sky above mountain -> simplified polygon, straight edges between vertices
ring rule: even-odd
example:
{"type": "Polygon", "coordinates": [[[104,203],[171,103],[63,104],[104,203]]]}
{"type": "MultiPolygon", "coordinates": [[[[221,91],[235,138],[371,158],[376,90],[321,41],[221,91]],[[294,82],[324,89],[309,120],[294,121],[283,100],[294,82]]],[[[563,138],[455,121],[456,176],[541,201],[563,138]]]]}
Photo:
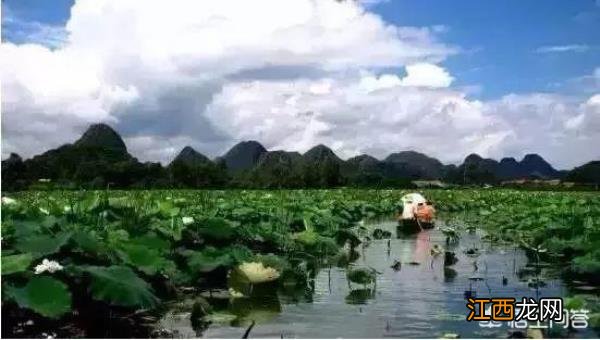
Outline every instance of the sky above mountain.
{"type": "Polygon", "coordinates": [[[557,168],[569,168],[600,157],[600,21],[600,1],[585,0],[499,0],[489,1],[373,0],[355,1],[311,0],[203,1],[3,0],[2,5],[2,42],[0,53],[2,88],[2,157],[14,151],[28,157],[76,139],[90,123],[107,122],[121,133],[131,153],[142,160],[169,162],[186,144],[205,154],[216,157],[241,140],[259,140],[266,148],[305,151],[319,143],[330,146],[342,159],[365,153],[381,158],[401,150],[417,150],[446,162],[459,162],[471,152],[494,158],[539,153],[557,168]]]}

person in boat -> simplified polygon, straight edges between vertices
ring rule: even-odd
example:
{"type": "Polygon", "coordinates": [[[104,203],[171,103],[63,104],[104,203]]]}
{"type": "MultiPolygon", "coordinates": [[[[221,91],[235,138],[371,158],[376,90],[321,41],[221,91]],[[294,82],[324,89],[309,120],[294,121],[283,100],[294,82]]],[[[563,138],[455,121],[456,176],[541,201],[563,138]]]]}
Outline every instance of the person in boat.
{"type": "Polygon", "coordinates": [[[413,193],[402,196],[401,200],[402,204],[402,210],[398,215],[399,226],[403,232],[417,232],[423,229],[428,229],[433,227],[433,223],[435,216],[435,210],[432,203],[424,198],[421,194],[416,193],[413,193]]]}
{"type": "Polygon", "coordinates": [[[432,224],[435,216],[435,210],[431,201],[427,201],[424,203],[419,203],[417,206],[415,213],[415,218],[421,222],[427,224],[432,224]]]}

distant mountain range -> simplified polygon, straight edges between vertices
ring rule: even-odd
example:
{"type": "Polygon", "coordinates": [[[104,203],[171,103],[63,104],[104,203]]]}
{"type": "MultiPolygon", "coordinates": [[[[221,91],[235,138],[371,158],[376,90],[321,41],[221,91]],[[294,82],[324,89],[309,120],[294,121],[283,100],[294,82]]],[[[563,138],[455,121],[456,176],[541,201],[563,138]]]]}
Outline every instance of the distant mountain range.
{"type": "Polygon", "coordinates": [[[538,154],[528,154],[520,161],[510,158],[504,158],[500,161],[481,157],[476,154],[468,155],[460,166],[446,165],[436,159],[415,151],[403,151],[391,154],[382,161],[368,155],[360,155],[343,161],[326,145],[317,145],[303,154],[279,150],[269,151],[256,141],[246,141],[238,143],[222,156],[212,160],[189,146],[184,147],[167,167],[151,162],[142,163],[128,153],[125,143],[117,132],[106,124],[94,124],[87,129],[79,140],[25,160],[15,153],[2,162],[3,190],[24,188],[42,178],[47,178],[70,185],[101,186],[110,183],[119,187],[172,187],[251,186],[272,187],[329,187],[343,185],[375,185],[400,183],[417,179],[440,180],[461,184],[494,183],[501,181],[527,178],[546,179],[566,179],[583,182],[600,182],[600,161],[593,161],[569,171],[557,171],[538,154]]]}

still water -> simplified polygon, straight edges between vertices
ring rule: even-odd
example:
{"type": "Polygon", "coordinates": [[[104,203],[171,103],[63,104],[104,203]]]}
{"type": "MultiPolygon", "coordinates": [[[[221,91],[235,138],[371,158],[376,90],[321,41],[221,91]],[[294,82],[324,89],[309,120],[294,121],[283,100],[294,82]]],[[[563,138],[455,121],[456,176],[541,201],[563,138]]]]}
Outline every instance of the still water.
{"type": "MultiPolygon", "coordinates": [[[[447,246],[444,237],[438,229],[428,230],[412,236],[397,235],[395,222],[380,222],[373,226],[392,232],[392,240],[373,240],[365,247],[358,246],[359,257],[352,264],[358,266],[370,266],[379,272],[374,292],[347,281],[345,268],[332,266],[319,269],[313,282],[302,293],[290,296],[282,293],[253,299],[239,299],[233,304],[225,300],[209,328],[196,332],[191,325],[189,311],[169,312],[161,321],[161,326],[176,337],[241,338],[251,320],[257,321],[249,337],[298,338],[367,338],[396,337],[407,338],[438,337],[452,332],[463,338],[484,337],[508,337],[510,328],[505,322],[499,327],[483,327],[477,322],[465,322],[468,311],[466,307],[465,294],[481,297],[553,297],[570,295],[560,278],[552,275],[553,268],[544,268],[544,286],[536,288],[528,285],[526,271],[532,268],[523,252],[511,246],[494,246],[482,240],[480,233],[463,233],[458,244],[447,246]],[[443,269],[444,254],[433,256],[430,249],[436,244],[455,252],[459,261],[449,269],[443,269]],[[396,259],[402,263],[400,270],[390,268],[396,259]],[[466,249],[478,248],[476,254],[466,255],[466,249]]],[[[573,337],[598,337],[590,329],[567,335],[573,337]]],[[[556,330],[561,329],[562,325],[555,325],[556,330]]]]}

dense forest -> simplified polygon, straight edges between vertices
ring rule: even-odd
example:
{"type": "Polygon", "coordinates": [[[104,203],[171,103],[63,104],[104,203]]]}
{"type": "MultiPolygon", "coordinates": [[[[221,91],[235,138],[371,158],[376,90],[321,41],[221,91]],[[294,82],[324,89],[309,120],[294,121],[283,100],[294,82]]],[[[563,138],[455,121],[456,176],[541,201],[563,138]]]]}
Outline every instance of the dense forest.
{"type": "Polygon", "coordinates": [[[186,147],[165,167],[159,163],[141,162],[128,153],[126,146],[119,134],[106,124],[93,124],[74,144],[67,144],[26,160],[14,153],[2,162],[2,191],[53,188],[69,189],[130,188],[328,188],[341,186],[398,188],[411,186],[413,180],[439,180],[449,183],[465,185],[497,184],[502,181],[518,179],[559,179],[581,183],[600,183],[600,161],[593,161],[569,171],[557,171],[539,155],[529,154],[520,161],[507,157],[500,161],[485,159],[475,154],[469,155],[460,166],[446,165],[436,159],[415,151],[405,151],[391,154],[382,161],[368,155],[361,155],[345,160],[340,159],[332,150],[323,145],[317,145],[305,153],[282,151],[268,151],[259,142],[247,141],[239,143],[222,156],[212,160],[190,147],[186,147]]]}

